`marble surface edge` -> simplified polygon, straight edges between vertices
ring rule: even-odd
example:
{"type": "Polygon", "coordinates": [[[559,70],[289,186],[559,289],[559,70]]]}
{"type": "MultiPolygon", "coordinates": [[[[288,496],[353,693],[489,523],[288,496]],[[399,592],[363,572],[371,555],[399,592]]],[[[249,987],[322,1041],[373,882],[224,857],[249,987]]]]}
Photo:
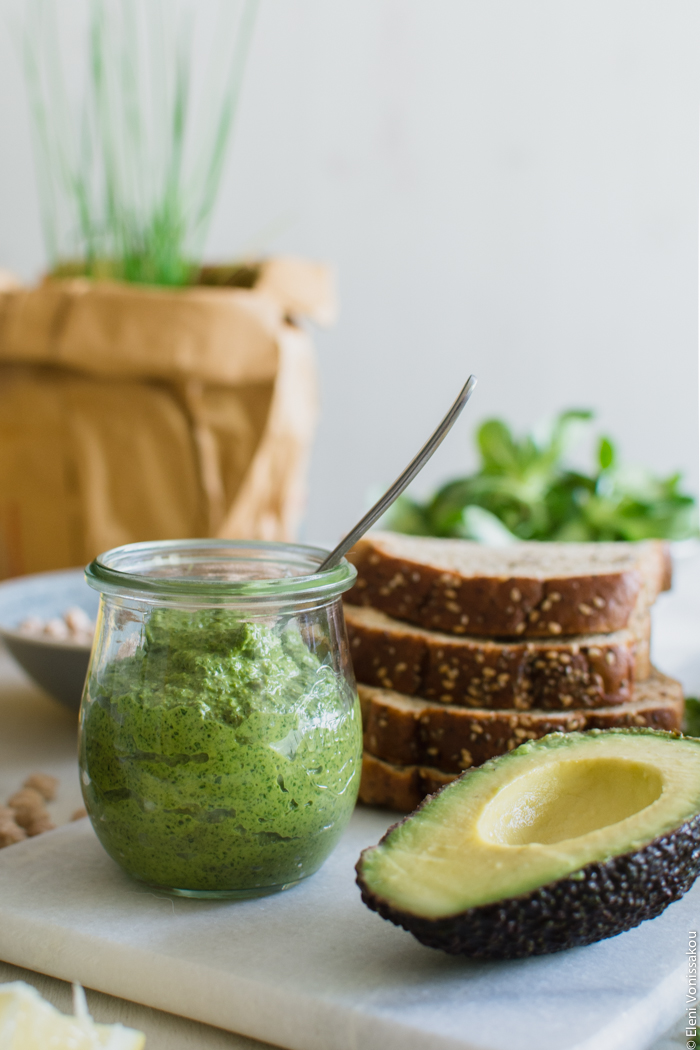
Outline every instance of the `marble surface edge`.
{"type": "MultiPolygon", "coordinates": [[[[84,934],[71,934],[72,943],[59,926],[46,941],[47,927],[36,923],[36,940],[30,952],[19,947],[31,931],[31,920],[12,918],[0,907],[0,954],[5,962],[40,972],[56,979],[79,983],[87,988],[291,1050],[426,1050],[425,1031],[373,1016],[362,1015],[362,1011],[334,1003],[324,1003],[309,997],[301,1003],[299,996],[277,989],[274,1008],[269,999],[269,988],[259,982],[246,982],[238,976],[234,992],[219,973],[204,970],[195,977],[177,974],[178,962],[170,959],[164,966],[161,957],[139,950],[138,966],[133,957],[126,958],[123,946],[111,946],[110,967],[97,981],[94,960],[103,950],[95,940],[84,934]],[[307,1024],[295,1035],[288,1028],[289,1017],[302,1006],[307,1024]],[[183,980],[191,986],[192,999],[203,1005],[200,1009],[188,1006],[179,993],[183,980]],[[154,990],[151,979],[148,994],[143,996],[144,980],[151,976],[156,965],[164,988],[154,990]],[[214,1000],[224,1001],[228,997],[227,1006],[222,1009],[214,1000]],[[39,941],[47,947],[36,950],[39,941]]],[[[430,1050],[484,1050],[483,1045],[430,1033],[430,1050]]]]}
{"type": "Polygon", "coordinates": [[[348,868],[360,845],[380,835],[388,816],[365,811],[358,814],[348,839],[319,874],[289,893],[255,902],[249,908],[201,908],[199,902],[175,902],[125,878],[102,850],[86,820],[20,845],[0,858],[0,953],[7,961],[185,1017],[296,1050],[498,1050],[529,1048],[533,1031],[545,1050],[645,1050],[682,1011],[682,963],[674,966],[672,953],[681,942],[683,926],[698,912],[697,893],[671,907],[671,914],[596,946],[532,960],[478,967],[420,947],[408,936],[363,908],[348,868]],[[255,947],[261,920],[270,939],[270,922],[308,921],[312,902],[333,903],[346,924],[337,932],[351,935],[336,954],[318,954],[327,935],[305,929],[306,972],[312,981],[326,976],[325,962],[331,958],[326,985],[307,987],[291,974],[277,960],[265,984],[265,955],[247,972],[228,935],[255,947]],[[659,954],[659,980],[647,962],[636,981],[632,970],[641,950],[659,954]],[[223,924],[230,930],[209,953],[206,933],[223,924]],[[35,900],[53,892],[42,913],[35,900]],[[551,1017],[571,1009],[571,1027],[566,1019],[551,1017]],[[435,1011],[447,1011],[448,1020],[435,1021],[435,1011]],[[527,1038],[516,1028],[521,1020],[527,1028],[527,1038]],[[494,1016],[506,1027],[494,1031],[494,1016]],[[392,959],[400,968],[391,973],[392,959]]]}

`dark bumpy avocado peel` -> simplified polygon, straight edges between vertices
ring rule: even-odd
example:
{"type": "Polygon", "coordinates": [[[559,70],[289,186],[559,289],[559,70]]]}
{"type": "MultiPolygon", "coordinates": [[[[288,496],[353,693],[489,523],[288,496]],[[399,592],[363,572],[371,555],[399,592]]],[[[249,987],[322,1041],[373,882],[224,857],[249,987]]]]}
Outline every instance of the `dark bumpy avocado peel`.
{"type": "Polygon", "coordinates": [[[657,916],[670,904],[688,891],[700,873],[700,815],[672,833],[664,836],[635,852],[588,865],[573,877],[561,879],[525,895],[470,909],[457,916],[434,920],[428,920],[400,911],[372,893],[362,882],[361,859],[356,866],[357,880],[365,904],[384,918],[405,929],[427,946],[479,959],[511,959],[551,953],[612,937],[657,916]]]}
{"type": "MultiPolygon", "coordinates": [[[[700,813],[637,849],[583,865],[579,870],[526,893],[479,905],[444,917],[427,918],[395,906],[371,888],[366,877],[366,857],[387,842],[389,837],[449,789],[444,788],[425,798],[416,811],[391,826],[377,845],[364,850],[355,868],[363,902],[382,917],[412,933],[420,943],[456,955],[485,960],[513,959],[552,953],[597,942],[626,931],[658,915],[687,892],[700,874],[700,813]]],[[[635,729],[620,731],[631,735],[649,733],[662,737],[684,739],[678,734],[635,729]]],[[[469,770],[459,780],[467,779],[475,770],[469,770]]],[[[576,736],[600,736],[601,731],[576,736]]]]}

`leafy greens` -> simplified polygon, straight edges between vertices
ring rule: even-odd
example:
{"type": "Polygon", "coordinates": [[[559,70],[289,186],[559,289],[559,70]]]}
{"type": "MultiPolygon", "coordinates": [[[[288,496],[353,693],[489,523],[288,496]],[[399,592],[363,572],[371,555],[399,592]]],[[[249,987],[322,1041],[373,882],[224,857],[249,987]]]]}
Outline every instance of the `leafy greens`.
{"type": "Polygon", "coordinates": [[[477,445],[481,460],[480,468],[471,475],[448,482],[423,504],[407,496],[400,498],[383,521],[384,527],[411,534],[474,539],[493,544],[503,544],[519,540],[589,541],[639,540],[653,537],[680,539],[698,534],[694,497],[680,491],[681,474],[658,479],[649,470],[620,466],[612,439],[604,436],[598,439],[596,458],[589,474],[571,468],[565,459],[572,445],[594,418],[592,411],[575,409],[562,412],[545,428],[518,439],[501,419],[486,420],[477,431],[477,445]]]}

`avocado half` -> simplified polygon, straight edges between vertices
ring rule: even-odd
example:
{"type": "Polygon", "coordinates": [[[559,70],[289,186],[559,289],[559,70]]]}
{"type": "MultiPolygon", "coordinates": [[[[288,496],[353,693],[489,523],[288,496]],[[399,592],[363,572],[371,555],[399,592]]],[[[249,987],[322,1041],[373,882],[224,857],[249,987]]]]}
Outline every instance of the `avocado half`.
{"type": "Polygon", "coordinates": [[[545,736],[469,771],[428,799],[413,813],[392,827],[377,845],[363,851],[356,868],[363,901],[383,917],[408,930],[423,944],[475,958],[504,959],[550,953],[611,937],[657,915],[689,889],[700,872],[700,740],[649,729],[613,729],[545,736]]]}

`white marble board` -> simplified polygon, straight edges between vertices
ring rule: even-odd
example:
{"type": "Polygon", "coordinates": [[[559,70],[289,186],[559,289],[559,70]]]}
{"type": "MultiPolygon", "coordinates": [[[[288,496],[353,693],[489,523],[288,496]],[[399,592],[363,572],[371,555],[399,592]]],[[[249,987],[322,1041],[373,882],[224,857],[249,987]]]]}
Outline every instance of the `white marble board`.
{"type": "MultiPolygon", "coordinates": [[[[321,871],[306,883],[274,898],[232,904],[193,902],[158,895],[126,878],[102,851],[86,820],[0,852],[0,959],[130,1000],[295,1050],[646,1050],[685,1010],[687,931],[700,928],[700,883],[660,917],[612,940],[551,956],[506,963],[474,964],[427,949],[362,906],[352,868],[362,847],[377,841],[389,821],[388,815],[359,808],[342,843],[321,871]]],[[[0,783],[5,798],[34,767],[60,776],[63,784],[53,818],[61,822],[80,802],[75,761],[75,721],[70,713],[18,686],[3,657],[1,684],[0,783]]],[[[678,563],[673,593],[661,596],[654,610],[653,657],[660,669],[681,679],[688,693],[700,694],[700,554],[678,563]]]]}
{"type": "Polygon", "coordinates": [[[164,897],[129,879],[104,853],[86,819],[0,852],[0,959],[61,978],[78,980],[89,987],[295,1050],[644,1050],[683,1012],[688,930],[700,926],[700,884],[658,918],[611,940],[550,956],[510,962],[478,964],[423,947],[410,936],[364,908],[354,881],[354,865],[361,848],[377,840],[387,825],[388,814],[359,808],[340,846],[319,873],[298,886],[274,897],[242,902],[202,902],[164,897]]]}

